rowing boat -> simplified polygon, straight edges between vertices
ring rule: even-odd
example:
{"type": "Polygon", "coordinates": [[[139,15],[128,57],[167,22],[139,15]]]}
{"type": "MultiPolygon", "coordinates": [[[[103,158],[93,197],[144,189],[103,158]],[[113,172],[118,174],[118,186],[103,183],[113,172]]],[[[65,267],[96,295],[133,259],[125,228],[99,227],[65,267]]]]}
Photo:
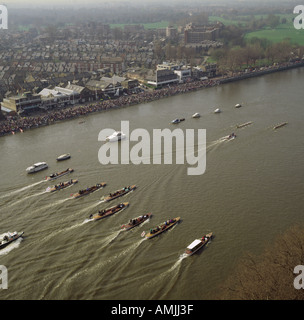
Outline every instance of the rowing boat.
{"type": "Polygon", "coordinates": [[[186,248],[185,253],[189,256],[190,256],[196,252],[200,249],[204,247],[212,238],[212,232],[207,234],[200,239],[197,239],[195,240],[186,248]]]}
{"type": "Polygon", "coordinates": [[[101,188],[105,187],[106,185],[106,183],[105,183],[101,182],[103,183],[98,183],[95,185],[86,189],[79,190],[79,192],[71,195],[73,198],[77,198],[87,195],[96,191],[101,188]]]}
{"type": "Polygon", "coordinates": [[[273,129],[277,129],[282,127],[288,124],[286,123],[288,122],[284,122],[280,124],[275,126],[274,128],[273,126],[273,129]]]}
{"type": "Polygon", "coordinates": [[[121,228],[126,231],[131,229],[139,225],[149,219],[152,215],[151,213],[147,213],[147,214],[139,216],[139,217],[131,219],[128,224],[122,225],[122,227],[121,228]]]}
{"type": "Polygon", "coordinates": [[[106,202],[108,202],[124,195],[136,189],[136,185],[132,185],[132,186],[125,187],[121,189],[117,190],[113,193],[111,193],[107,196],[101,199],[104,200],[106,202]]]}
{"type": "Polygon", "coordinates": [[[180,217],[176,217],[178,218],[170,219],[168,220],[159,225],[152,229],[150,229],[150,232],[143,235],[148,239],[150,239],[156,236],[157,236],[163,232],[169,229],[179,222],[180,221],[180,217]]]}
{"type": "Polygon", "coordinates": [[[236,126],[236,128],[241,128],[249,125],[252,124],[252,121],[251,121],[244,123],[236,126]]]}
{"type": "Polygon", "coordinates": [[[76,179],[72,180],[71,180],[64,182],[62,182],[58,184],[51,187],[49,187],[45,190],[48,192],[52,192],[64,189],[77,183],[79,181],[76,179]]]}
{"type": "Polygon", "coordinates": [[[103,210],[99,210],[97,214],[95,215],[91,214],[89,218],[95,221],[105,218],[121,211],[125,209],[129,206],[129,203],[127,202],[123,203],[121,203],[117,205],[110,208],[105,209],[103,210]]]}
{"type": "Polygon", "coordinates": [[[8,232],[3,238],[0,242],[0,249],[2,249],[9,245],[9,244],[13,242],[19,238],[23,236],[24,232],[21,232],[19,235],[16,231],[12,233],[10,233],[8,232]]]}
{"type": "Polygon", "coordinates": [[[53,173],[49,176],[45,178],[47,179],[45,180],[50,181],[71,173],[75,171],[74,170],[70,168],[67,169],[61,172],[57,173],[53,173]]]}

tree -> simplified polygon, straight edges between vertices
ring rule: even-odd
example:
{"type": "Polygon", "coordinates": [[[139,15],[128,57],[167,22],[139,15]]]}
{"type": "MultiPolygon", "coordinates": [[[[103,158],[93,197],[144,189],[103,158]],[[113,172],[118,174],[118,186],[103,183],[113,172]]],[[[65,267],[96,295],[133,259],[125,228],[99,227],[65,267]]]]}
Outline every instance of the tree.
{"type": "Polygon", "coordinates": [[[273,245],[267,247],[261,256],[255,256],[251,254],[247,254],[240,263],[236,271],[224,284],[219,299],[250,300],[304,300],[304,290],[297,290],[294,286],[294,282],[296,275],[294,272],[296,266],[304,264],[304,227],[295,226],[290,228],[283,234],[277,237],[273,245]]]}

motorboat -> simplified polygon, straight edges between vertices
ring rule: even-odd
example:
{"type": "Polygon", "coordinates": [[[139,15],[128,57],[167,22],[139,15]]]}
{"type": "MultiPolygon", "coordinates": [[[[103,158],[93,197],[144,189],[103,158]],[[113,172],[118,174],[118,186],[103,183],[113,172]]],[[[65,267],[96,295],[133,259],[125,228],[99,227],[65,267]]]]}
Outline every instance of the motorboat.
{"type": "Polygon", "coordinates": [[[87,195],[96,191],[106,186],[106,183],[102,182],[103,183],[98,183],[95,185],[91,187],[77,191],[79,192],[71,195],[73,198],[77,198],[87,195]]]}
{"type": "Polygon", "coordinates": [[[26,172],[29,173],[34,173],[48,168],[48,166],[46,162],[38,162],[27,168],[26,167],[26,172]]]}
{"type": "Polygon", "coordinates": [[[95,215],[91,214],[89,218],[95,221],[105,218],[121,211],[125,209],[129,206],[129,203],[127,202],[123,203],[121,203],[117,205],[110,208],[104,209],[103,210],[99,210],[97,214],[95,215]]]}
{"type": "Polygon", "coordinates": [[[198,113],[194,113],[192,116],[192,118],[200,118],[200,114],[198,113]]]}
{"type": "Polygon", "coordinates": [[[221,110],[218,108],[214,110],[214,113],[221,113],[221,110]]]}
{"type": "Polygon", "coordinates": [[[156,236],[169,229],[179,222],[180,221],[180,217],[176,217],[178,218],[170,219],[168,220],[159,225],[152,229],[150,229],[150,232],[146,234],[142,233],[142,236],[144,236],[148,239],[150,239],[156,236]]]}
{"type": "Polygon", "coordinates": [[[126,136],[123,132],[119,131],[115,131],[112,135],[106,137],[106,141],[112,142],[117,141],[118,141],[122,140],[126,138],[126,136]]]}
{"type": "Polygon", "coordinates": [[[240,108],[242,105],[238,103],[238,104],[235,105],[235,108],[240,108]]]}
{"type": "Polygon", "coordinates": [[[13,242],[19,238],[23,236],[24,232],[19,233],[15,231],[16,232],[11,233],[9,232],[4,236],[2,240],[0,240],[0,249],[2,249],[9,245],[9,244],[13,242]]]}
{"type": "Polygon", "coordinates": [[[185,253],[189,256],[190,256],[196,252],[200,249],[204,247],[212,238],[212,232],[207,234],[200,239],[197,239],[195,240],[186,248],[185,253]]]}
{"type": "Polygon", "coordinates": [[[46,177],[46,180],[49,181],[56,179],[63,176],[71,173],[74,172],[74,169],[70,168],[67,169],[61,172],[56,173],[52,173],[51,175],[46,177]]]}
{"type": "Polygon", "coordinates": [[[185,120],[184,118],[178,119],[178,118],[173,120],[172,119],[171,124],[177,124],[185,120]]]}
{"type": "Polygon", "coordinates": [[[101,199],[104,200],[106,202],[108,202],[124,195],[136,189],[136,185],[132,185],[132,186],[125,187],[121,189],[117,190],[113,193],[111,193],[107,196],[101,199]]]}
{"type": "Polygon", "coordinates": [[[78,181],[77,179],[71,179],[71,180],[64,182],[62,182],[51,187],[49,187],[45,190],[48,192],[52,192],[61,190],[73,185],[79,182],[78,181]]]}
{"type": "Polygon", "coordinates": [[[231,133],[231,134],[221,138],[220,140],[231,140],[236,138],[236,135],[233,133],[231,133]]]}
{"type": "Polygon", "coordinates": [[[59,156],[58,156],[56,160],[59,161],[61,161],[66,160],[71,158],[71,157],[70,153],[65,153],[67,154],[63,154],[59,156]]]}
{"type": "Polygon", "coordinates": [[[136,218],[130,219],[129,223],[127,224],[122,225],[121,228],[125,231],[129,230],[139,225],[149,219],[152,215],[152,213],[148,213],[144,215],[142,215],[136,218]]]}

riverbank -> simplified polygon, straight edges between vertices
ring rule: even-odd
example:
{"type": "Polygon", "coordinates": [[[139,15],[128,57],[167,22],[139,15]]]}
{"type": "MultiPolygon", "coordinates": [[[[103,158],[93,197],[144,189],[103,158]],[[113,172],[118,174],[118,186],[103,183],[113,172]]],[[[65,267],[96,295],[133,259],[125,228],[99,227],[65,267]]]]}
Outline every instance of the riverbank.
{"type": "Polygon", "coordinates": [[[92,113],[110,110],[148,102],[180,94],[187,93],[227,83],[264,75],[275,72],[283,71],[304,66],[304,61],[299,62],[290,62],[265,68],[234,74],[231,76],[226,76],[212,79],[197,81],[193,81],[153,91],[147,91],[136,94],[126,96],[122,96],[112,100],[109,100],[87,105],[79,105],[67,108],[48,111],[42,115],[28,117],[14,116],[12,117],[8,116],[6,120],[0,122],[0,136],[22,132],[31,129],[56,123],[60,121],[68,120],[87,115],[92,113]]]}

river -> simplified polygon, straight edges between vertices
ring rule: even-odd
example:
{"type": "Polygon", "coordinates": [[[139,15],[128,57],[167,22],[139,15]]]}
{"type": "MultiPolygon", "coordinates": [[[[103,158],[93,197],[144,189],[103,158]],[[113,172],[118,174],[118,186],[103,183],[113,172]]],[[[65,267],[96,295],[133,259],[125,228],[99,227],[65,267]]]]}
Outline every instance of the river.
{"type": "Polygon", "coordinates": [[[303,197],[304,183],[303,160],[303,124],[304,114],[302,102],[304,67],[201,90],[135,106],[98,113],[0,138],[0,215],[1,223],[0,234],[10,231],[24,231],[24,237],[0,251],[0,264],[8,269],[8,289],[0,291],[0,299],[92,299],[109,300],[124,299],[197,300],[212,299],[220,294],[220,287],[233,272],[245,253],[259,254],[281,233],[291,226],[303,223],[303,197]],[[153,129],[206,129],[206,171],[200,175],[187,175],[188,164],[100,164],[97,154],[103,142],[97,140],[99,132],[106,128],[120,129],[121,121],[129,121],[130,129],[143,128],[152,135],[153,129]],[[181,216],[181,222],[160,236],[147,240],[140,235],[163,221],[181,216]],[[100,221],[87,221],[91,213],[128,200],[130,206],[123,211],[100,221]],[[195,239],[211,231],[215,234],[213,240],[203,249],[190,257],[185,257],[184,250],[195,239]],[[102,202],[102,197],[118,189],[135,183],[139,187],[127,195],[109,203],[102,202]],[[152,212],[152,218],[132,230],[123,232],[120,227],[132,218],[152,212]],[[107,182],[106,187],[82,198],[72,199],[71,194],[100,182],[107,182]],[[47,187],[72,178],[79,179],[78,185],[53,193],[46,192],[47,187]],[[31,175],[24,172],[27,167],[38,161],[47,161],[49,169],[31,175]],[[46,175],[64,170],[69,167],[75,170],[72,174],[50,182],[45,181],[46,175]],[[58,155],[71,152],[71,159],[60,162],[55,161],[58,155]],[[233,132],[238,136],[234,140],[224,141],[219,139],[233,132]],[[178,125],[169,124],[175,118],[186,118],[178,125]],[[276,131],[272,127],[282,122],[289,123],[276,131]],[[237,130],[236,125],[250,121],[250,125],[237,130]],[[198,120],[190,118],[196,111],[202,115],[198,120]],[[215,108],[220,108],[223,113],[213,114],[215,108]],[[242,103],[242,108],[234,108],[236,103],[242,103]]]}

